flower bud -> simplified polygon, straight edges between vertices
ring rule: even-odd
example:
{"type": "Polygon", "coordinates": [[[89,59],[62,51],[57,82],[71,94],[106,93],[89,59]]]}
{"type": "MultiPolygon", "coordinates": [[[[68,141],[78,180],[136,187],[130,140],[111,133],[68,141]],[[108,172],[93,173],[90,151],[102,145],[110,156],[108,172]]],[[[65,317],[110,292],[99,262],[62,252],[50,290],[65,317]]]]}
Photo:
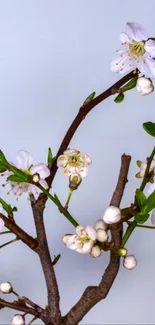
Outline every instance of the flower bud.
{"type": "Polygon", "coordinates": [[[40,179],[40,177],[38,173],[37,173],[33,175],[33,179],[32,177],[34,183],[38,183],[40,179]]]}
{"type": "Polygon", "coordinates": [[[4,294],[8,294],[12,292],[13,290],[13,288],[10,282],[1,282],[0,285],[0,292],[2,292],[4,294]]]}
{"type": "Polygon", "coordinates": [[[95,228],[96,230],[101,229],[106,230],[108,226],[102,219],[98,219],[100,220],[97,220],[95,224],[95,228]]]}
{"type": "Polygon", "coordinates": [[[77,173],[72,173],[74,174],[70,175],[69,180],[69,188],[73,190],[76,190],[80,184],[82,180],[81,176],[77,173]]]}
{"type": "Polygon", "coordinates": [[[101,250],[99,246],[98,245],[94,245],[92,248],[90,255],[95,258],[96,257],[100,256],[101,254],[101,250]]]}
{"type": "Polygon", "coordinates": [[[136,88],[137,86],[137,90],[142,96],[150,94],[154,89],[154,87],[152,83],[152,80],[148,78],[143,77],[139,77],[141,78],[138,78],[136,88]]]}
{"type": "Polygon", "coordinates": [[[155,209],[154,209],[151,214],[151,221],[152,225],[155,225],[155,209]]]}
{"type": "Polygon", "coordinates": [[[15,315],[14,315],[13,319],[12,317],[11,325],[25,325],[25,317],[23,315],[17,314],[15,315]]]}
{"type": "Polygon", "coordinates": [[[103,229],[98,229],[97,232],[97,240],[100,242],[106,242],[108,237],[108,236],[105,230],[103,229]]]}
{"type": "Polygon", "coordinates": [[[130,270],[134,269],[136,267],[137,263],[137,262],[136,258],[132,255],[128,255],[128,256],[124,258],[123,265],[124,267],[130,270]]]}
{"type": "Polygon", "coordinates": [[[69,239],[71,235],[69,234],[67,234],[63,236],[62,239],[64,244],[66,245],[68,241],[68,239],[69,239]]]}
{"type": "Polygon", "coordinates": [[[121,212],[119,208],[114,206],[109,206],[105,211],[103,218],[103,221],[108,224],[112,224],[117,222],[121,220],[121,212]]]}
{"type": "Polygon", "coordinates": [[[117,254],[123,257],[127,257],[126,256],[128,252],[126,248],[120,248],[119,250],[118,248],[117,254]]]}

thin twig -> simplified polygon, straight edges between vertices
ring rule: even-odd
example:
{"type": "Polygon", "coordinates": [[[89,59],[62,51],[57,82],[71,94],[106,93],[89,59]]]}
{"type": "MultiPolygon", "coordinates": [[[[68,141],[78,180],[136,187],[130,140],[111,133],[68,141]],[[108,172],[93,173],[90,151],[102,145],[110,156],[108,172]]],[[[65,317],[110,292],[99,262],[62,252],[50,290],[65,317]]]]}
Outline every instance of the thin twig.
{"type": "MultiPolygon", "coordinates": [[[[63,319],[63,325],[77,325],[92,307],[96,305],[100,301],[106,297],[114,281],[119,270],[120,262],[120,257],[111,250],[110,260],[109,264],[105,272],[99,285],[97,286],[91,286],[87,287],[79,301],[75,304],[63,319]]],[[[117,185],[110,203],[110,205],[119,206],[122,198],[127,180],[127,176],[130,163],[131,157],[124,154],[122,157],[122,160],[120,172],[117,185]]],[[[111,225],[110,227],[112,239],[115,247],[120,247],[122,238],[122,223],[121,222],[111,225]]]]}

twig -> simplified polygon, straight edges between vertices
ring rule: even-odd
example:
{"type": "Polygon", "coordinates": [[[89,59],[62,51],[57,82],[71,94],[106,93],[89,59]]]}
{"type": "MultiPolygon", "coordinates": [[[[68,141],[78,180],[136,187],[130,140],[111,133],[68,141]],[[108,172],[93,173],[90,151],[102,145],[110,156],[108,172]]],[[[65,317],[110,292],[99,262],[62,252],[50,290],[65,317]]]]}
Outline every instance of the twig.
{"type": "MultiPolygon", "coordinates": [[[[98,303],[98,302],[106,297],[114,281],[119,270],[120,262],[120,257],[111,251],[109,264],[106,270],[99,285],[97,286],[91,286],[87,287],[79,301],[71,309],[68,313],[63,319],[63,325],[77,325],[92,307],[98,303]]],[[[117,185],[110,203],[110,205],[119,206],[121,201],[127,180],[127,176],[131,158],[130,156],[124,154],[122,157],[121,167],[117,185]]],[[[120,247],[122,238],[122,222],[115,224],[110,226],[111,233],[113,242],[116,247],[120,247]]]]}
{"type": "Polygon", "coordinates": [[[61,323],[60,322],[61,316],[59,306],[59,292],[54,269],[49,250],[47,240],[46,233],[44,225],[43,216],[44,204],[43,200],[40,200],[36,202],[31,198],[31,202],[34,218],[36,229],[39,247],[38,245],[38,253],[41,263],[45,278],[46,282],[47,289],[48,295],[48,305],[49,317],[48,321],[51,322],[56,325],[61,323]]]}
{"type": "Polygon", "coordinates": [[[24,312],[29,314],[36,315],[36,311],[35,310],[28,307],[26,305],[19,302],[9,302],[2,299],[0,299],[0,309],[3,308],[7,307],[12,309],[24,312]]]}

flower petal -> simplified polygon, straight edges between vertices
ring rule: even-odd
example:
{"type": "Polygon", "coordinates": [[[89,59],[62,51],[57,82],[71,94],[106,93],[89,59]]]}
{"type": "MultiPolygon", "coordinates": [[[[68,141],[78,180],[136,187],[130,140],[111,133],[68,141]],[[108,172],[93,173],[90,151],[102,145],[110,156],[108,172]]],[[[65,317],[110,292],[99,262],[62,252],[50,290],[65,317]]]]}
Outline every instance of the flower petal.
{"type": "Polygon", "coordinates": [[[140,24],[134,23],[130,23],[128,22],[126,26],[127,35],[132,39],[138,42],[147,40],[148,38],[148,36],[144,27],[140,24]]]}
{"type": "Polygon", "coordinates": [[[96,240],[97,235],[96,231],[92,225],[88,225],[86,228],[86,232],[88,235],[92,240],[96,240]]]}
{"type": "Polygon", "coordinates": [[[41,163],[36,165],[35,165],[30,168],[30,173],[33,175],[37,173],[38,175],[39,173],[40,178],[43,179],[47,178],[50,174],[50,171],[46,164],[41,163]]]}
{"type": "Polygon", "coordinates": [[[90,253],[93,246],[93,241],[88,241],[90,242],[85,243],[82,248],[83,253],[85,254],[89,254],[90,253]]]}
{"type": "Polygon", "coordinates": [[[78,171],[79,175],[83,178],[87,176],[88,172],[88,167],[85,167],[79,166],[78,171]]]}
{"type": "Polygon", "coordinates": [[[1,203],[0,204],[0,213],[2,213],[3,209],[3,207],[1,203]]]}
{"type": "Polygon", "coordinates": [[[86,236],[86,232],[84,227],[80,225],[79,224],[76,228],[76,232],[79,237],[85,237],[86,236]]]}
{"type": "Polygon", "coordinates": [[[33,160],[30,154],[26,151],[20,150],[22,151],[19,151],[16,157],[17,164],[16,164],[18,168],[24,170],[28,170],[31,165],[33,161],[33,160]]]}
{"type": "Polygon", "coordinates": [[[153,59],[146,53],[143,60],[143,58],[140,58],[140,62],[138,64],[137,62],[137,67],[140,71],[141,73],[145,75],[145,77],[151,78],[155,78],[155,60],[153,59]]]}
{"type": "Polygon", "coordinates": [[[155,209],[154,209],[151,214],[151,221],[152,225],[155,225],[155,209]]]}
{"type": "Polygon", "coordinates": [[[131,40],[130,40],[129,36],[125,33],[121,33],[120,36],[120,40],[122,44],[126,43],[124,44],[129,43],[130,43],[131,40]]]}
{"type": "Polygon", "coordinates": [[[133,69],[131,68],[133,67],[128,65],[132,63],[132,61],[129,61],[129,58],[125,50],[123,53],[124,54],[117,55],[115,59],[111,62],[110,68],[112,72],[119,72],[123,73],[125,72],[124,67],[127,66],[130,68],[128,69],[133,69]]]}
{"type": "Polygon", "coordinates": [[[65,155],[60,155],[57,160],[57,166],[60,167],[64,167],[68,162],[68,157],[65,155]]]}
{"type": "Polygon", "coordinates": [[[146,188],[146,192],[148,195],[152,194],[152,193],[155,189],[155,183],[151,184],[152,183],[149,183],[146,188]]]}
{"type": "MultiPolygon", "coordinates": [[[[43,187],[45,188],[43,189],[48,189],[48,185],[46,181],[44,179],[40,179],[39,184],[43,187]]],[[[38,190],[40,189],[38,188],[37,188],[38,190]]]]}
{"type": "Polygon", "coordinates": [[[0,220],[0,233],[2,231],[5,224],[3,220],[1,218],[0,220]]]}
{"type": "Polygon", "coordinates": [[[73,174],[78,172],[78,169],[74,166],[72,166],[68,164],[64,169],[64,174],[68,176],[72,175],[73,174]]]}
{"type": "Polygon", "coordinates": [[[81,153],[80,156],[80,160],[81,158],[82,156],[82,158],[85,162],[87,165],[91,165],[92,163],[92,161],[89,155],[85,153],[81,153]]]}
{"type": "Polygon", "coordinates": [[[68,149],[64,151],[64,155],[66,155],[70,156],[74,155],[78,153],[78,150],[74,149],[68,149]]]}
{"type": "Polygon", "coordinates": [[[70,236],[70,237],[67,242],[66,246],[72,250],[77,250],[75,249],[80,248],[80,243],[78,239],[78,236],[74,235],[70,236]]]}
{"type": "Polygon", "coordinates": [[[153,40],[148,40],[145,44],[144,49],[152,56],[150,57],[155,57],[155,41],[153,40]]]}

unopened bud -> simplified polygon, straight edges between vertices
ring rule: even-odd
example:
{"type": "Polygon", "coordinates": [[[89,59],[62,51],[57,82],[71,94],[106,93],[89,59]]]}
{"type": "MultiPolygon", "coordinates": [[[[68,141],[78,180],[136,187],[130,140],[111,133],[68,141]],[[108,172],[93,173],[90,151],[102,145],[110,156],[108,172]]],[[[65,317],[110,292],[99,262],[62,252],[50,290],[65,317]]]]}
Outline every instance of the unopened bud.
{"type": "Polygon", "coordinates": [[[13,288],[10,282],[1,282],[0,285],[0,292],[2,292],[4,294],[8,294],[12,292],[13,290],[13,288]]]}
{"type": "Polygon", "coordinates": [[[110,224],[118,222],[121,220],[121,212],[119,208],[114,206],[109,206],[105,211],[103,218],[103,221],[108,224],[110,224]]]}
{"type": "Polygon", "coordinates": [[[131,270],[135,268],[137,264],[137,262],[136,258],[132,255],[129,255],[125,257],[123,262],[123,266],[128,269],[131,270]]]}
{"type": "Polygon", "coordinates": [[[101,229],[102,229],[106,230],[108,226],[102,219],[98,219],[100,220],[97,220],[95,224],[95,228],[96,230],[101,229]]]}
{"type": "Polygon", "coordinates": [[[25,325],[25,317],[23,315],[17,314],[15,315],[14,315],[13,319],[12,317],[11,325],[25,325]]]}
{"type": "Polygon", "coordinates": [[[100,256],[101,254],[101,250],[99,246],[98,245],[94,245],[92,248],[90,255],[95,258],[96,257],[100,256]]]}
{"type": "Polygon", "coordinates": [[[84,106],[93,100],[96,94],[96,92],[92,92],[85,100],[83,104],[83,106],[84,106]]]}
{"type": "Polygon", "coordinates": [[[80,184],[82,180],[81,176],[77,173],[73,173],[75,174],[70,175],[69,180],[69,188],[73,190],[76,190],[80,184]]]}
{"type": "Polygon", "coordinates": [[[142,161],[138,160],[137,159],[136,163],[139,168],[141,167],[142,161]]]}
{"type": "Polygon", "coordinates": [[[34,183],[38,183],[40,179],[40,177],[38,173],[37,173],[33,175],[33,179],[32,177],[34,183]]]}
{"type": "Polygon", "coordinates": [[[97,232],[97,240],[100,242],[106,242],[108,237],[108,236],[105,230],[103,229],[98,229],[97,232]]]}
{"type": "Polygon", "coordinates": [[[152,83],[152,80],[150,78],[140,77],[139,79],[138,77],[136,88],[137,86],[137,90],[142,96],[150,94],[154,89],[154,87],[152,83]]]}
{"type": "Polygon", "coordinates": [[[128,252],[126,248],[120,248],[119,250],[118,248],[117,254],[123,257],[127,257],[126,256],[128,252]]]}

